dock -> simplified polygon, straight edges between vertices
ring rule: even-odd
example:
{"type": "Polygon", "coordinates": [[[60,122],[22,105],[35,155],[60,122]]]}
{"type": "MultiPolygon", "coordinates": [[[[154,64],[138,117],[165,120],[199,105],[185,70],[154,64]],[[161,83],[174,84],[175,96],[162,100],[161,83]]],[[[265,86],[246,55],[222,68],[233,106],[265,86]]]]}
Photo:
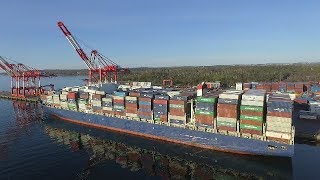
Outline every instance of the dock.
{"type": "Polygon", "coordinates": [[[0,91],[0,98],[2,99],[6,99],[19,101],[34,102],[39,102],[40,100],[40,98],[39,97],[31,96],[23,98],[24,97],[18,97],[12,96],[10,92],[4,91],[0,91]]]}

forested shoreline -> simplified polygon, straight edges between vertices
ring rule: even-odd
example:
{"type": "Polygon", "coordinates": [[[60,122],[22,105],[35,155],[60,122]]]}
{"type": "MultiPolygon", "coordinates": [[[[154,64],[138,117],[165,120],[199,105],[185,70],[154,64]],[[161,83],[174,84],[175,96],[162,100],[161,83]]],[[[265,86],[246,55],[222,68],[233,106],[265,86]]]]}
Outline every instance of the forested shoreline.
{"type": "MultiPolygon", "coordinates": [[[[250,82],[254,81],[259,82],[266,82],[285,81],[289,82],[310,81],[318,81],[320,78],[320,64],[315,63],[313,64],[304,64],[299,64],[277,65],[276,64],[270,65],[234,65],[224,66],[220,65],[218,66],[176,67],[165,67],[151,68],[147,67],[143,68],[131,68],[130,73],[119,75],[119,80],[124,81],[150,81],[154,84],[160,85],[163,79],[172,79],[175,85],[194,85],[204,81],[210,82],[215,81],[220,81],[225,84],[231,85],[237,82],[250,82]]],[[[55,74],[58,76],[66,76],[87,75],[87,70],[84,69],[80,70],[45,70],[46,73],[55,74]]]]}

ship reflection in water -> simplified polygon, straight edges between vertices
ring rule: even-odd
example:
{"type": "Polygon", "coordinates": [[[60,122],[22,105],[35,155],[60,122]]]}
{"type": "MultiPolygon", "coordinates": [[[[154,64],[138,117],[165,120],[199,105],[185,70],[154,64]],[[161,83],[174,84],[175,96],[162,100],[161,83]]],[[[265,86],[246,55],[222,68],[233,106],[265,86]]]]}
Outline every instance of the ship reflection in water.
{"type": "Polygon", "coordinates": [[[90,159],[86,167],[78,175],[80,179],[91,179],[114,176],[117,172],[111,173],[105,169],[116,166],[121,169],[125,169],[131,173],[142,174],[150,179],[292,179],[292,166],[290,158],[277,158],[236,155],[189,147],[156,141],[143,139],[123,134],[118,134],[68,123],[48,117],[45,117],[45,131],[55,143],[68,147],[75,153],[85,152],[90,154],[90,159]],[[103,173],[108,172],[109,174],[103,173]]]}

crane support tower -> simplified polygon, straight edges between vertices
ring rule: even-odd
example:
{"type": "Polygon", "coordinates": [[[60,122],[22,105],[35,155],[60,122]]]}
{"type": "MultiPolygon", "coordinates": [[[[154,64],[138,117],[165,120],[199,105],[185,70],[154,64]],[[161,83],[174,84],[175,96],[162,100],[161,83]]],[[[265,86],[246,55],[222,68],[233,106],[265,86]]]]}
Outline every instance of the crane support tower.
{"type": "Polygon", "coordinates": [[[77,53],[84,62],[87,67],[89,71],[89,84],[96,84],[94,83],[100,84],[110,82],[114,82],[116,83],[118,78],[117,77],[118,73],[125,73],[129,71],[128,68],[123,68],[117,64],[113,61],[103,55],[96,50],[92,50],[90,56],[91,57],[88,57],[84,50],[83,50],[79,44],[68,29],[63,23],[64,22],[58,22],[57,24],[69,42],[76,51],[77,53]]]}
{"type": "Polygon", "coordinates": [[[46,75],[40,72],[40,70],[27,66],[21,63],[16,63],[16,64],[8,62],[7,58],[0,56],[0,68],[4,70],[7,74],[7,75],[11,77],[11,95],[14,97],[24,98],[27,96],[37,96],[43,94],[45,90],[45,88],[49,87],[51,91],[55,88],[53,84],[47,85],[42,86],[41,83],[40,78],[46,76],[46,75]]]}

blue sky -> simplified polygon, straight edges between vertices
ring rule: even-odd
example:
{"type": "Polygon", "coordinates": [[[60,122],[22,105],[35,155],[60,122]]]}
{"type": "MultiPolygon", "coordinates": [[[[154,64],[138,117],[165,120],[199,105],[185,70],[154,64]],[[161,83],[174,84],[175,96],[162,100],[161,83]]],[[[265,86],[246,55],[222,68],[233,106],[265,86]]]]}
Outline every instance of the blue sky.
{"type": "MultiPolygon", "coordinates": [[[[265,63],[318,62],[320,58],[320,1],[268,0],[219,0],[200,0],[196,1],[182,0],[104,0],[97,1],[81,0],[56,0],[52,1],[34,0],[2,0],[1,4],[0,17],[1,26],[0,31],[0,54],[15,60],[41,69],[50,68],[85,68],[84,64],[60,31],[56,24],[60,19],[76,37],[124,67],[198,65],[237,64],[265,63]]],[[[85,49],[88,55],[91,50],[85,49]]]]}

